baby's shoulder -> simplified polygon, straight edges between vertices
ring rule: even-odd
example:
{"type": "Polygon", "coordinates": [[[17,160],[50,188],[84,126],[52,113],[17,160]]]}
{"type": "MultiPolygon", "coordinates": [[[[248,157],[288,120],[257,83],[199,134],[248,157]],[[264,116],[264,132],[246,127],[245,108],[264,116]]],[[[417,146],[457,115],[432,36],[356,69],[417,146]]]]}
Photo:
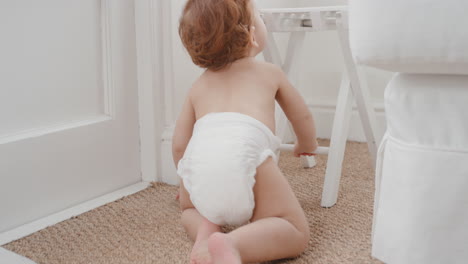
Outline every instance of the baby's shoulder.
{"type": "Polygon", "coordinates": [[[205,72],[198,77],[198,78],[193,81],[190,88],[188,89],[187,94],[188,97],[193,100],[201,94],[205,93],[207,91],[204,91],[206,87],[206,80],[205,72]]]}
{"type": "Polygon", "coordinates": [[[257,66],[259,70],[264,71],[268,73],[275,73],[282,72],[282,71],[280,67],[274,64],[268,62],[262,61],[258,61],[257,59],[256,63],[256,67],[257,66]]]}
{"type": "Polygon", "coordinates": [[[262,74],[268,78],[268,79],[280,82],[285,76],[285,75],[282,69],[277,65],[267,62],[261,61],[257,61],[257,67],[260,75],[261,74],[262,74]]]}

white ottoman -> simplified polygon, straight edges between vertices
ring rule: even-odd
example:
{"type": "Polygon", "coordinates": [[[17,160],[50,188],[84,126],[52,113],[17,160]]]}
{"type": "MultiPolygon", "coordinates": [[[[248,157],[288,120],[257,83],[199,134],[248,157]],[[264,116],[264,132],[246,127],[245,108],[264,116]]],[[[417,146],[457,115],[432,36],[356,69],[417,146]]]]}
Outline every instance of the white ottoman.
{"type": "Polygon", "coordinates": [[[468,26],[468,1],[462,0],[393,0],[350,0],[350,38],[353,55],[358,63],[398,72],[386,88],[385,105],[387,120],[387,131],[379,151],[376,174],[376,193],[372,247],[373,256],[387,263],[468,263],[468,26]]]}

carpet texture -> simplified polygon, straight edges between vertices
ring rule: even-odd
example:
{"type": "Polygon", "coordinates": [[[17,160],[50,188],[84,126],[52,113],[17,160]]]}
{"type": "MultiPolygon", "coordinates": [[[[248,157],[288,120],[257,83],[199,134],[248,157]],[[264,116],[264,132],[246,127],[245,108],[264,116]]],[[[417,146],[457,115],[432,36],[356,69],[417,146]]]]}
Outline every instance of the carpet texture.
{"type": "MultiPolygon", "coordinates": [[[[45,229],[19,240],[6,244],[5,248],[27,257],[39,263],[51,264],[82,263],[188,263],[187,258],[192,246],[179,221],[180,215],[178,203],[174,198],[177,192],[177,187],[156,183],[152,187],[45,229]]],[[[311,237],[307,251],[300,258],[270,262],[279,263],[382,263],[370,257],[370,241],[374,187],[373,172],[366,144],[349,142],[347,147],[338,202],[333,208],[320,208],[320,201],[326,162],[326,156],[317,156],[318,165],[310,169],[301,168],[300,161],[287,152],[281,156],[280,167],[292,186],[309,220],[311,232],[311,237]]],[[[328,141],[321,141],[321,145],[327,145],[328,141]]]]}

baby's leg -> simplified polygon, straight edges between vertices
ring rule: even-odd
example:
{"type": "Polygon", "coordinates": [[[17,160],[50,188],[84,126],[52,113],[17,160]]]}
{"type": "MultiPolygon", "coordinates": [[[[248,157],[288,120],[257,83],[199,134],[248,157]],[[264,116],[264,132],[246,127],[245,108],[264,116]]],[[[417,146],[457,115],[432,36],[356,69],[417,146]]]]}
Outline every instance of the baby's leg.
{"type": "MultiPolygon", "coordinates": [[[[230,263],[220,259],[227,256],[239,255],[243,263],[258,262],[297,256],[303,252],[308,245],[309,237],[309,227],[303,211],[289,184],[273,160],[270,158],[257,168],[256,183],[254,188],[255,200],[256,204],[253,217],[250,224],[246,225],[235,230],[228,234],[214,233],[209,240],[209,247],[215,264],[220,263],[230,263]]],[[[240,263],[238,260],[231,263],[240,263]]]]}
{"type": "Polygon", "coordinates": [[[191,239],[195,242],[191,254],[191,263],[208,263],[211,258],[208,249],[207,239],[214,233],[220,231],[220,227],[212,223],[202,216],[194,207],[190,200],[189,195],[182,182],[180,184],[180,205],[182,210],[182,214],[181,218],[182,224],[191,239]]]}

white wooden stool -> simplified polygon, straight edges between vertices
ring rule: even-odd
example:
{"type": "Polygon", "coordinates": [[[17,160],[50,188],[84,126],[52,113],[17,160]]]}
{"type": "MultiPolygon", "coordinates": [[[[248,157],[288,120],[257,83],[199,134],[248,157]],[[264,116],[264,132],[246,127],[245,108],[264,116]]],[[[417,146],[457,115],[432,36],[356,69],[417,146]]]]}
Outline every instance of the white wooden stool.
{"type": "MultiPolygon", "coordinates": [[[[305,33],[312,32],[335,30],[338,34],[345,63],[341,84],[338,97],[330,144],[330,148],[320,147],[315,154],[328,154],[328,158],[321,204],[324,208],[334,206],[337,200],[345,148],[350,124],[353,102],[356,102],[368,144],[369,151],[375,164],[378,143],[376,129],[375,114],[365,80],[361,71],[356,66],[351,55],[349,43],[347,21],[347,6],[331,6],[328,7],[292,8],[270,9],[263,9],[261,12],[269,33],[267,46],[263,53],[266,61],[279,65],[288,76],[292,84],[296,87],[298,70],[295,66],[304,49],[305,33]],[[290,36],[288,46],[284,60],[282,60],[273,35],[274,32],[289,32],[290,36]]],[[[290,126],[285,115],[277,104],[276,110],[277,134],[283,141],[290,126]]],[[[315,165],[315,159],[311,157],[302,157],[304,167],[311,167],[315,165]]],[[[293,145],[282,143],[280,151],[289,151],[293,149],[293,145]]]]}

